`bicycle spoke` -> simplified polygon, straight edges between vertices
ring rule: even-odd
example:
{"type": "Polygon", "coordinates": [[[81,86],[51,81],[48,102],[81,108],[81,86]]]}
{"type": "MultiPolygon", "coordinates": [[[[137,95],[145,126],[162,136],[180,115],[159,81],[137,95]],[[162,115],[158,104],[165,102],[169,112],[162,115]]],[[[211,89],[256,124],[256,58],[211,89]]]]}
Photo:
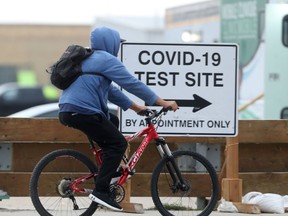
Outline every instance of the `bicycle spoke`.
{"type": "Polygon", "coordinates": [[[173,153],[174,162],[170,163],[170,159],[167,157],[162,160],[157,166],[152,176],[151,189],[152,197],[155,205],[162,215],[181,215],[194,216],[198,215],[204,216],[209,215],[215,206],[218,194],[218,182],[216,173],[210,163],[203,157],[195,153],[186,151],[173,153]],[[206,204],[200,206],[201,202],[206,204]]]}
{"type": "MultiPolygon", "coordinates": [[[[70,186],[75,179],[85,176],[91,172],[97,172],[96,166],[85,156],[73,150],[58,150],[49,154],[38,163],[33,172],[30,183],[31,198],[34,205],[39,214],[47,216],[54,215],[92,215],[97,208],[97,204],[92,202],[88,197],[88,193],[83,193],[75,191],[70,186]]],[[[91,174],[92,177],[83,181],[79,181],[78,187],[87,189],[87,191],[91,191],[95,186],[94,178],[91,174]]]]}

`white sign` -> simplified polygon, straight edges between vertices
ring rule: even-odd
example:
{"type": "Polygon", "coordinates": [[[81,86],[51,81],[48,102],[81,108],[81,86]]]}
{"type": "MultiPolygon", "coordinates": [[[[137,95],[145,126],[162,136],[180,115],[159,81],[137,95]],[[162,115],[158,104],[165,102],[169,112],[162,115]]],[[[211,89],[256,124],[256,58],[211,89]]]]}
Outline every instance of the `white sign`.
{"type": "MultiPolygon", "coordinates": [[[[159,123],[157,132],[163,135],[200,136],[236,136],[238,131],[237,92],[237,86],[238,80],[237,76],[238,66],[238,47],[234,44],[166,44],[144,43],[123,43],[121,49],[121,60],[130,72],[137,78],[143,82],[148,86],[158,95],[163,99],[174,100],[178,103],[180,109],[175,112],[168,112],[159,123]]],[[[136,132],[145,126],[144,117],[138,116],[133,110],[121,111],[120,116],[120,129],[123,134],[130,134],[136,132]]],[[[139,104],[145,104],[140,99],[123,90],[126,95],[139,104]]],[[[152,106],[150,108],[159,110],[162,107],[152,106]]]]}

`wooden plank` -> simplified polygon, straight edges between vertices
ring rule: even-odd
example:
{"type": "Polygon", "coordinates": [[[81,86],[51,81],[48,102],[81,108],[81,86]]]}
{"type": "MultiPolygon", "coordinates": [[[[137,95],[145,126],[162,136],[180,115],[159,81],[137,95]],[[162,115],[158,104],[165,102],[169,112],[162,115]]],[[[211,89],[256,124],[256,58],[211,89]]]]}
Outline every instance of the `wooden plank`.
{"type": "MultiPolygon", "coordinates": [[[[239,173],[239,177],[243,180],[243,195],[249,192],[254,191],[259,191],[263,193],[274,193],[282,195],[288,195],[288,172],[262,173],[254,173],[239,173]]],[[[31,174],[28,172],[0,172],[0,181],[1,189],[7,192],[11,196],[29,196],[29,183],[31,174]]],[[[131,196],[151,196],[150,190],[151,174],[149,173],[136,173],[131,179],[131,196]]],[[[202,183],[200,187],[195,187],[195,193],[198,197],[208,188],[205,188],[206,184],[202,183]]],[[[201,177],[199,183],[199,185],[201,181],[201,177]]]]}
{"type": "Polygon", "coordinates": [[[288,172],[248,172],[246,173],[239,173],[239,177],[243,180],[243,195],[244,195],[249,192],[254,191],[258,191],[262,193],[274,193],[282,195],[287,195],[288,193],[288,172]]]}
{"type": "MultiPolygon", "coordinates": [[[[275,193],[283,195],[288,195],[288,172],[276,172],[271,173],[259,172],[261,173],[253,172],[250,173],[239,173],[239,178],[243,180],[242,190],[242,194],[244,195],[249,192],[254,191],[259,191],[263,193],[275,193]]],[[[131,179],[131,196],[150,196],[150,190],[151,174],[147,173],[136,173],[131,179]]],[[[205,191],[205,184],[201,184],[200,188],[194,187],[198,190],[194,192],[199,195],[201,191],[205,191]]]]}
{"type": "MultiPolygon", "coordinates": [[[[30,141],[35,141],[40,142],[44,141],[49,142],[60,142],[71,141],[76,142],[81,141],[85,141],[87,137],[77,130],[61,125],[58,119],[52,118],[14,118],[0,117],[0,130],[1,132],[0,141],[23,141],[21,142],[30,141]]],[[[239,143],[288,143],[288,134],[285,132],[288,128],[288,120],[239,120],[239,143]]],[[[217,137],[188,137],[190,136],[176,137],[170,136],[166,138],[167,142],[184,143],[188,142],[193,143],[225,143],[225,138],[217,137]]]]}
{"type": "Polygon", "coordinates": [[[239,123],[239,142],[242,143],[288,143],[288,133],[285,132],[288,130],[288,120],[240,120],[239,123]]]}
{"type": "MultiPolygon", "coordinates": [[[[192,190],[190,192],[190,196],[209,197],[211,194],[211,183],[209,183],[209,179],[208,179],[206,174],[186,174],[185,173],[184,178],[190,181],[191,183],[192,190]]],[[[148,173],[136,173],[131,179],[131,196],[151,196],[150,190],[151,178],[152,174],[148,173]]],[[[163,196],[167,196],[165,195],[171,196],[171,191],[169,187],[167,187],[167,178],[163,174],[161,179],[160,177],[159,185],[158,186],[161,190],[161,195],[163,196]]]]}
{"type": "MultiPolygon", "coordinates": [[[[287,155],[288,149],[288,145],[276,143],[268,144],[265,143],[263,144],[244,143],[239,145],[239,171],[242,172],[286,172],[288,165],[288,159],[287,155]]],[[[275,137],[275,141],[277,140],[275,137]]]]}
{"type": "Polygon", "coordinates": [[[225,151],[226,159],[226,178],[230,178],[233,179],[238,178],[239,166],[239,146],[238,137],[230,137],[228,138],[227,138],[225,151]]]}
{"type": "MultiPolygon", "coordinates": [[[[243,193],[255,190],[263,192],[271,192],[275,193],[282,192],[287,195],[288,189],[286,182],[287,176],[284,178],[282,174],[275,174],[275,171],[286,172],[288,165],[288,157],[285,155],[288,150],[288,133],[286,132],[288,128],[288,120],[257,120],[247,121],[241,120],[239,123],[239,164],[240,178],[243,179],[243,193]],[[249,173],[248,178],[243,172],[247,171],[256,173],[249,173]],[[270,173],[257,173],[260,171],[264,172],[268,171],[270,173]]],[[[79,131],[64,126],[59,123],[58,119],[22,119],[0,118],[0,142],[4,143],[6,142],[13,143],[13,152],[12,171],[22,172],[20,171],[30,172],[41,157],[52,150],[61,147],[69,147],[78,149],[90,155],[89,149],[87,146],[87,138],[79,131]]],[[[143,157],[139,162],[136,167],[137,172],[147,172],[150,176],[135,182],[137,191],[141,192],[141,186],[147,186],[150,195],[150,183],[151,173],[155,164],[150,161],[158,161],[159,159],[152,144],[144,153],[143,157]],[[147,180],[144,183],[143,179],[147,180]]],[[[177,148],[176,143],[220,143],[225,144],[225,138],[213,137],[165,137],[172,148],[177,148]]],[[[130,144],[137,147],[141,139],[136,139],[130,144]]],[[[15,176],[10,181],[17,181],[15,176]]],[[[21,181],[26,181],[24,176],[21,181]]],[[[19,193],[24,193],[22,188],[19,193]]],[[[201,190],[196,193],[202,194],[201,190]]],[[[14,183],[11,188],[16,187],[14,183]]],[[[22,185],[20,181],[17,185],[22,185]]],[[[135,174],[136,180],[138,174],[135,174]]],[[[132,194],[136,190],[132,190],[132,194]]]]}
{"type": "Polygon", "coordinates": [[[39,143],[44,142],[54,142],[73,141],[73,143],[86,141],[87,139],[85,135],[79,131],[62,125],[59,123],[58,119],[47,118],[43,119],[23,118],[5,118],[1,117],[0,120],[0,130],[1,132],[0,141],[7,142],[7,141],[20,142],[24,143],[28,141],[29,142],[34,141],[39,143]]]}
{"type": "Polygon", "coordinates": [[[73,149],[79,151],[85,155],[93,161],[95,161],[92,153],[87,143],[45,143],[41,144],[37,143],[14,143],[13,146],[13,157],[12,170],[10,171],[19,172],[31,172],[40,159],[45,155],[54,150],[61,149],[73,149]]]}
{"type": "Polygon", "coordinates": [[[242,198],[242,179],[236,178],[223,178],[222,181],[222,192],[221,194],[224,199],[228,201],[235,202],[241,202],[242,198]]]}
{"type": "MultiPolygon", "coordinates": [[[[52,118],[14,118],[0,117],[0,130],[1,132],[0,141],[27,142],[35,141],[36,142],[66,142],[70,141],[77,142],[82,142],[87,140],[86,136],[81,133],[80,131],[64,126],[60,124],[58,119],[52,118]],[[18,132],[21,131],[21,133],[18,132]]],[[[190,137],[171,137],[167,137],[167,141],[172,142],[189,142],[216,143],[225,142],[225,138],[214,137],[200,137],[196,138],[190,137]]],[[[139,139],[132,142],[139,142],[139,139]]]]}
{"type": "MultiPolygon", "coordinates": [[[[9,195],[10,196],[30,196],[29,187],[30,182],[31,174],[30,172],[1,172],[0,175],[0,185],[2,190],[6,191],[9,195]]],[[[58,196],[57,190],[56,189],[58,185],[57,184],[57,180],[61,181],[63,179],[62,176],[66,176],[59,173],[55,173],[51,172],[52,173],[46,173],[46,174],[41,181],[41,185],[45,186],[40,189],[39,188],[39,193],[43,195],[48,194],[52,196],[58,196]],[[50,178],[56,180],[51,183],[49,183],[50,178]]],[[[129,202],[130,200],[130,182],[128,182],[122,185],[127,193],[125,196],[124,202],[129,202]]],[[[81,183],[81,187],[82,186],[89,189],[94,189],[94,184],[93,180],[90,181],[85,183],[81,183]]],[[[70,177],[76,176],[80,175],[74,174],[75,175],[69,174],[70,177]]],[[[87,196],[87,194],[82,194],[83,196],[87,196]]],[[[80,193],[77,194],[80,195],[80,193]]]]}
{"type": "Polygon", "coordinates": [[[131,213],[135,213],[142,214],[144,213],[144,209],[143,204],[139,203],[131,203],[127,202],[123,202],[119,205],[121,205],[123,209],[123,212],[131,213]]]}
{"type": "Polygon", "coordinates": [[[239,212],[239,213],[254,214],[260,214],[261,212],[260,207],[258,205],[250,204],[246,204],[239,202],[233,202],[233,205],[235,205],[239,212]]]}
{"type": "MultiPolygon", "coordinates": [[[[0,130],[1,132],[0,141],[35,141],[39,142],[43,141],[52,142],[58,141],[56,142],[72,141],[77,142],[86,140],[86,136],[77,130],[61,125],[57,119],[53,118],[14,118],[0,117],[0,130]]],[[[239,143],[288,143],[288,134],[285,132],[288,128],[288,120],[239,120],[239,143]]],[[[170,136],[166,138],[168,142],[198,143],[225,143],[225,138],[217,137],[188,137],[190,136],[176,137],[170,136]]]]}
{"type": "MultiPolygon", "coordinates": [[[[4,173],[0,173],[0,181],[1,189],[5,190],[11,196],[29,196],[29,186],[31,174],[27,172],[6,172],[4,173]],[[23,187],[24,184],[27,187],[23,187]]],[[[151,196],[150,192],[150,188],[151,174],[136,174],[132,177],[131,182],[131,194],[134,196],[151,196]]],[[[208,185],[207,180],[203,175],[196,175],[193,181],[192,185],[195,190],[193,190],[191,195],[195,196],[197,195],[203,197],[210,194],[211,188],[207,187],[203,187],[203,185],[208,185]]],[[[45,194],[49,192],[51,194],[57,195],[57,191],[55,190],[56,186],[54,181],[52,184],[48,183],[49,179],[53,178],[61,180],[63,177],[58,177],[59,173],[55,173],[51,172],[46,174],[48,176],[43,178],[43,182],[42,182],[45,187],[41,189],[40,193],[45,194]]],[[[125,190],[127,193],[127,199],[130,199],[130,192],[129,188],[130,186],[128,181],[127,188],[125,185],[125,190]]],[[[166,183],[164,189],[167,189],[166,194],[171,194],[168,187],[166,183]]],[[[74,175],[69,174],[72,178],[74,175]]],[[[92,186],[87,185],[88,188],[92,186]]],[[[161,186],[164,182],[159,185],[161,186]]]]}
{"type": "Polygon", "coordinates": [[[241,202],[242,196],[242,180],[239,179],[239,173],[238,175],[239,169],[239,147],[238,136],[234,137],[230,137],[225,140],[227,140],[226,145],[225,151],[226,159],[226,178],[222,178],[222,196],[225,200],[230,201],[237,202],[241,202]]]}
{"type": "Polygon", "coordinates": [[[6,172],[0,172],[0,185],[2,190],[6,191],[9,196],[29,196],[29,183],[31,174],[29,173],[24,173],[6,172]]]}

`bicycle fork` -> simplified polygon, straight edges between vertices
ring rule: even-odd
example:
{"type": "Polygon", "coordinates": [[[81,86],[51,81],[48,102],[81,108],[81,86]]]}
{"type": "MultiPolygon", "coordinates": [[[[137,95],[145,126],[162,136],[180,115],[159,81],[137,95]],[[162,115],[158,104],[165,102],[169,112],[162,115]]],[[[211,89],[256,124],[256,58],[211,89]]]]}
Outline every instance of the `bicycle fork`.
{"type": "Polygon", "coordinates": [[[163,137],[160,137],[154,141],[156,141],[156,147],[159,153],[162,158],[167,157],[168,159],[166,163],[166,166],[169,173],[173,181],[173,185],[171,187],[172,190],[175,194],[179,189],[182,191],[187,191],[190,189],[189,185],[187,185],[182,176],[181,172],[178,167],[171,151],[168,145],[163,137]]]}

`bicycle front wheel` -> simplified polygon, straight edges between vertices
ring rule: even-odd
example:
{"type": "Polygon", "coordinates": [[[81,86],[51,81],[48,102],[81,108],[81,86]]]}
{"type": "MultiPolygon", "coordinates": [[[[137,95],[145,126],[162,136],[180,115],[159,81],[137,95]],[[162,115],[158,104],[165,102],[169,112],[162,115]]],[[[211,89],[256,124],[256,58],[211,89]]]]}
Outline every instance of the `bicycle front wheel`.
{"type": "Polygon", "coordinates": [[[172,153],[173,157],[164,157],[155,168],[152,175],[151,184],[151,193],[153,201],[156,207],[161,214],[166,216],[175,215],[208,216],[213,210],[217,202],[219,191],[218,177],[211,163],[203,156],[197,153],[189,151],[177,151],[172,153]]]}
{"type": "MultiPolygon", "coordinates": [[[[36,210],[41,216],[62,215],[73,215],[90,216],[97,210],[97,203],[93,202],[88,198],[88,194],[77,191],[70,187],[72,181],[83,176],[96,173],[97,171],[97,167],[88,157],[77,151],[69,149],[63,149],[59,150],[56,150],[48,154],[41,159],[35,167],[32,173],[30,181],[30,193],[32,202],[36,210]]],[[[78,183],[77,187],[85,188],[87,193],[94,189],[95,185],[94,177],[78,183]]]]}

